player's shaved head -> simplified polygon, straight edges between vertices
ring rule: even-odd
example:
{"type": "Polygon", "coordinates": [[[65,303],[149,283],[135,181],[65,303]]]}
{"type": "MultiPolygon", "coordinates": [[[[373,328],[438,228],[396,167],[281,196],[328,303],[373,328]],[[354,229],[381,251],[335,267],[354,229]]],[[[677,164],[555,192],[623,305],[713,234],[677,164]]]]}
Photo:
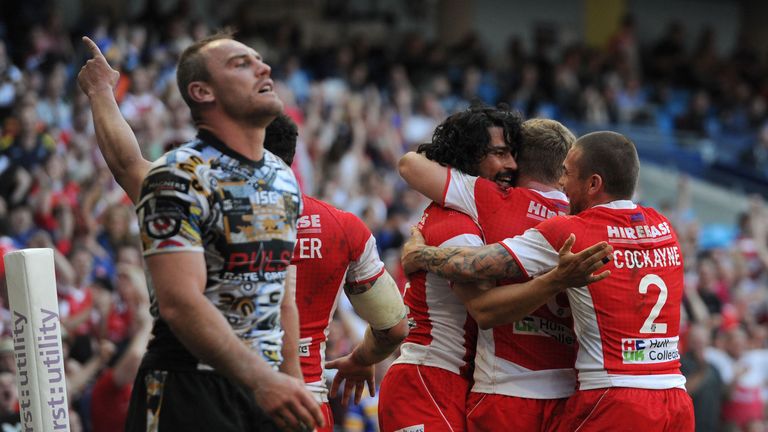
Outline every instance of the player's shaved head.
{"type": "Polygon", "coordinates": [[[574,150],[580,150],[579,167],[580,177],[583,179],[593,174],[597,174],[602,178],[605,192],[618,199],[631,199],[636,186],[639,170],[639,161],[636,148],[633,142],[623,135],[615,132],[607,131],[600,131],[587,134],[579,138],[574,145],[574,150]]]}
{"type": "Polygon", "coordinates": [[[192,116],[195,121],[199,120],[199,104],[193,100],[189,93],[188,88],[191,82],[198,81],[208,82],[211,78],[202,49],[209,44],[215,41],[226,39],[234,39],[234,31],[231,29],[225,29],[193,43],[184,50],[179,59],[177,67],[177,84],[180,92],[183,99],[190,108],[192,116]]]}

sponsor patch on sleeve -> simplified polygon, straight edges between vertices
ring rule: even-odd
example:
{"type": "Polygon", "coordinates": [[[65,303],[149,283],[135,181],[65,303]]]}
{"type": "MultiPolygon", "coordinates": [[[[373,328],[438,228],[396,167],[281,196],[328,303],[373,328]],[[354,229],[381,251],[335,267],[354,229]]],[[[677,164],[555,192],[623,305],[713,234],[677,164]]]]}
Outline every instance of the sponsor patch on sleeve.
{"type": "Polygon", "coordinates": [[[142,222],[147,235],[152,238],[157,239],[167,239],[176,235],[179,231],[182,224],[182,219],[185,215],[185,210],[190,206],[181,200],[166,198],[152,200],[145,205],[143,213],[143,218],[142,222]]]}
{"type": "Polygon", "coordinates": [[[142,196],[150,194],[161,194],[169,192],[176,192],[184,194],[188,193],[190,188],[190,180],[179,176],[169,171],[152,172],[145,180],[142,186],[142,196]]]}

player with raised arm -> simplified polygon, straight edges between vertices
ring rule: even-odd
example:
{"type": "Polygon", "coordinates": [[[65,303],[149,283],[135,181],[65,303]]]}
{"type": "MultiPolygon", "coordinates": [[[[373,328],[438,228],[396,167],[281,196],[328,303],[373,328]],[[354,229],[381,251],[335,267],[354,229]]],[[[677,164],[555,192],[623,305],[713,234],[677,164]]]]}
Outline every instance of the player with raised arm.
{"type": "MultiPolygon", "coordinates": [[[[546,430],[550,420],[560,412],[575,387],[575,340],[569,306],[564,294],[531,298],[533,307],[526,307],[518,301],[516,305],[526,313],[517,314],[515,322],[491,329],[494,323],[486,322],[487,314],[479,314],[475,298],[496,284],[496,278],[505,283],[521,282],[527,279],[521,274],[511,277],[495,277],[478,272],[473,279],[487,276],[489,280],[481,283],[455,284],[454,288],[482,329],[479,333],[475,361],[474,383],[467,407],[468,430],[488,430],[494,428],[509,430],[546,430]],[[507,415],[512,411],[519,415],[507,415]]],[[[415,189],[446,206],[463,212],[479,223],[486,243],[490,244],[524,232],[544,220],[568,212],[567,197],[558,189],[563,161],[575,138],[567,128],[553,120],[533,119],[522,123],[522,143],[517,157],[518,173],[517,187],[503,188],[492,182],[454,168],[443,167],[415,153],[408,153],[400,161],[401,176],[415,189]]],[[[452,280],[457,275],[443,270],[440,275],[452,280]]],[[[533,291],[539,295],[546,291],[533,291]]]]}
{"type": "MultiPolygon", "coordinates": [[[[332,430],[333,426],[330,409],[327,403],[328,390],[322,378],[324,348],[328,327],[342,284],[356,311],[371,324],[362,343],[348,356],[331,362],[326,366],[340,369],[334,380],[334,391],[346,379],[344,402],[352,393],[359,400],[366,381],[372,393],[375,388],[373,381],[373,365],[393,352],[408,332],[402,298],[390,275],[386,272],[376,250],[375,240],[370,232],[358,218],[311,197],[304,196],[304,207],[297,224],[297,241],[293,254],[293,261],[297,269],[296,282],[302,343],[290,355],[300,359],[301,370],[295,376],[303,376],[307,387],[322,407],[326,425],[318,430],[332,430]]],[[[96,51],[95,58],[86,65],[78,78],[85,92],[90,95],[99,148],[116,179],[134,202],[138,199],[139,186],[151,163],[142,158],[134,134],[121,116],[111,92],[97,93],[88,90],[95,86],[114,85],[118,75],[96,51]]],[[[290,165],[295,152],[297,133],[296,125],[286,115],[279,115],[265,130],[265,148],[290,165]]]]}
{"type": "MultiPolygon", "coordinates": [[[[283,161],[263,149],[264,128],[282,111],[282,103],[273,91],[269,67],[255,51],[224,32],[191,44],[181,55],[176,78],[182,95],[190,108],[199,132],[195,140],[163,156],[149,167],[130,159],[120,161],[119,177],[134,180],[146,176],[143,183],[134,182],[127,191],[136,200],[146,263],[152,279],[153,336],[135,382],[126,430],[217,430],[222,431],[304,429],[324,424],[320,408],[300,381],[276,370],[281,362],[282,331],[279,321],[284,279],[296,238],[296,224],[301,208],[301,197],[295,177],[283,161]]],[[[117,77],[91,39],[83,38],[93,54],[77,79],[92,102],[99,140],[115,130],[133,135],[114,104],[113,87],[117,77]]]]}
{"type": "MultiPolygon", "coordinates": [[[[613,263],[608,265],[611,277],[566,289],[574,318],[578,347],[576,365],[578,376],[578,390],[568,401],[557,430],[609,430],[692,431],[694,426],[692,403],[684,388],[685,379],[679,369],[678,340],[683,278],[683,259],[677,237],[666,218],[651,208],[639,206],[631,201],[638,175],[639,163],[634,144],[624,136],[613,132],[596,132],[581,137],[570,151],[564,163],[563,185],[571,203],[571,216],[559,216],[542,223],[519,236],[479,248],[436,248],[412,242],[405,247],[404,260],[410,268],[420,268],[469,280],[479,275],[495,278],[541,275],[558,263],[558,250],[575,234],[574,251],[596,242],[606,242],[613,247],[613,263]]],[[[513,304],[498,304],[487,311],[500,322],[505,322],[504,313],[513,304]]],[[[497,291],[514,287],[500,287],[497,291]]]]}
{"type": "MultiPolygon", "coordinates": [[[[409,286],[405,294],[411,332],[401,348],[401,354],[385,375],[380,392],[379,416],[380,430],[387,432],[402,430],[441,430],[466,431],[466,409],[468,392],[471,386],[472,362],[477,329],[461,300],[450,289],[448,280],[426,272],[409,274],[409,286]]],[[[461,170],[493,180],[501,187],[512,185],[517,167],[515,159],[520,138],[520,117],[512,112],[492,108],[474,107],[449,117],[435,129],[432,142],[419,146],[419,157],[456,167],[461,170]]],[[[483,245],[483,233],[474,221],[465,214],[442,207],[436,199],[424,212],[419,226],[429,243],[436,246],[483,245]]]]}

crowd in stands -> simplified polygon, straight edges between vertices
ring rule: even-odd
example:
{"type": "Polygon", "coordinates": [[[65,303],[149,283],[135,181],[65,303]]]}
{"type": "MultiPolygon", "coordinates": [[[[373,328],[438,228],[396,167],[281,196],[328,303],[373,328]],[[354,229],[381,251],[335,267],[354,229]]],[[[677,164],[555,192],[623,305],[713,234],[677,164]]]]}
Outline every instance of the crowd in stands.
{"type": "MultiPolygon", "coordinates": [[[[546,34],[536,35],[531,48],[512,38],[504,52],[492,55],[478,37],[469,35],[452,46],[416,33],[393,34],[387,41],[370,41],[364,34],[320,44],[309,44],[298,25],[283,24],[264,34],[251,27],[241,27],[241,36],[266,57],[286,111],[299,125],[299,144],[294,167],[305,192],[359,215],[375,235],[383,259],[401,287],[406,282],[399,263],[399,249],[427,202],[405,186],[395,171],[398,158],[415,145],[427,141],[440,121],[478,99],[489,104],[505,102],[528,117],[548,117],[598,128],[627,124],[652,127],[688,146],[703,140],[726,140],[735,144],[721,148],[729,158],[768,177],[768,58],[742,40],[733,53],[721,54],[716,50],[716,29],[689,36],[681,22],[671,23],[667,32],[651,45],[641,46],[635,31],[638,24],[628,17],[605,47],[562,46],[546,34]]],[[[88,101],[74,81],[87,53],[78,41],[83,31],[92,38],[121,75],[115,92],[122,112],[136,134],[144,157],[153,161],[169,147],[195,137],[190,115],[175,84],[175,61],[186,45],[212,31],[206,24],[176,14],[158,21],[125,22],[103,19],[79,29],[64,29],[54,13],[42,14],[20,34],[9,31],[19,23],[0,22],[0,252],[40,246],[54,248],[61,319],[68,353],[66,365],[73,431],[112,431],[116,420],[111,409],[124,402],[149,332],[148,298],[133,206],[108,171],[96,145],[88,101]]],[[[722,248],[704,249],[698,243],[700,225],[684,199],[663,211],[673,220],[686,250],[685,351],[682,359],[700,430],[719,430],[721,424],[757,431],[765,429],[768,392],[768,209],[758,197],[738,222],[738,239],[722,248]]],[[[0,296],[0,420],[18,419],[7,295],[0,296]]],[[[348,353],[361,333],[353,315],[342,305],[328,342],[328,360],[348,353]]],[[[345,411],[339,407],[337,423],[349,430],[372,430],[375,403],[345,411]]],[[[686,196],[687,184],[680,182],[680,197],[686,196]]]]}

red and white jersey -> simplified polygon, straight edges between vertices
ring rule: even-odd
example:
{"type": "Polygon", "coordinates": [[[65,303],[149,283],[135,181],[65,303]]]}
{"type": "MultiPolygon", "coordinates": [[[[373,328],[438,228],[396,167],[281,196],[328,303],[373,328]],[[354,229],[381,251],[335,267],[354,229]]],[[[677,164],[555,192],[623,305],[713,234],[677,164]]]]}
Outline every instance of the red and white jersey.
{"type": "MultiPolygon", "coordinates": [[[[567,397],[573,393],[576,381],[573,367],[575,359],[575,339],[571,314],[566,294],[551,298],[548,303],[520,321],[480,332],[478,336],[473,392],[497,394],[534,399],[555,399],[567,397]]],[[[486,179],[470,176],[452,168],[449,173],[444,199],[446,206],[465,212],[478,222],[482,230],[485,242],[489,244],[517,235],[549,218],[568,213],[568,200],[561,191],[541,192],[524,188],[514,188],[504,189],[486,179]]],[[[509,280],[499,284],[520,282],[509,280]]]]}
{"type": "Polygon", "coordinates": [[[623,200],[593,207],[575,216],[557,217],[544,222],[519,237],[503,240],[503,244],[531,277],[541,274],[558,265],[558,251],[572,232],[577,238],[572,250],[578,252],[600,241],[606,241],[614,247],[614,261],[605,267],[611,271],[610,277],[585,287],[569,288],[567,292],[573,314],[578,344],[576,367],[578,372],[579,388],[583,390],[611,387],[627,387],[649,389],[665,389],[684,386],[685,378],[680,374],[678,346],[681,299],[683,290],[683,259],[680,245],[669,221],[655,210],[623,200]]]}
{"type": "MultiPolygon", "coordinates": [[[[408,287],[405,292],[405,303],[408,309],[410,332],[401,347],[401,356],[393,363],[402,363],[423,365],[441,368],[469,378],[469,361],[473,357],[477,328],[476,323],[470,317],[462,301],[454,294],[449,285],[449,281],[434,274],[422,271],[410,275],[408,287]]],[[[419,227],[425,239],[426,244],[443,247],[456,246],[483,246],[479,227],[465,214],[442,207],[433,202],[424,212],[419,227]]]]}
{"type": "Polygon", "coordinates": [[[296,296],[300,325],[299,358],[306,385],[322,402],[327,401],[327,390],[322,376],[325,360],[325,344],[331,319],[344,283],[362,284],[373,281],[384,273],[384,265],[378,254],[375,240],[370,231],[359,218],[350,213],[339,210],[326,203],[305,195],[303,211],[297,222],[297,240],[291,262],[297,266],[296,296]]]}

